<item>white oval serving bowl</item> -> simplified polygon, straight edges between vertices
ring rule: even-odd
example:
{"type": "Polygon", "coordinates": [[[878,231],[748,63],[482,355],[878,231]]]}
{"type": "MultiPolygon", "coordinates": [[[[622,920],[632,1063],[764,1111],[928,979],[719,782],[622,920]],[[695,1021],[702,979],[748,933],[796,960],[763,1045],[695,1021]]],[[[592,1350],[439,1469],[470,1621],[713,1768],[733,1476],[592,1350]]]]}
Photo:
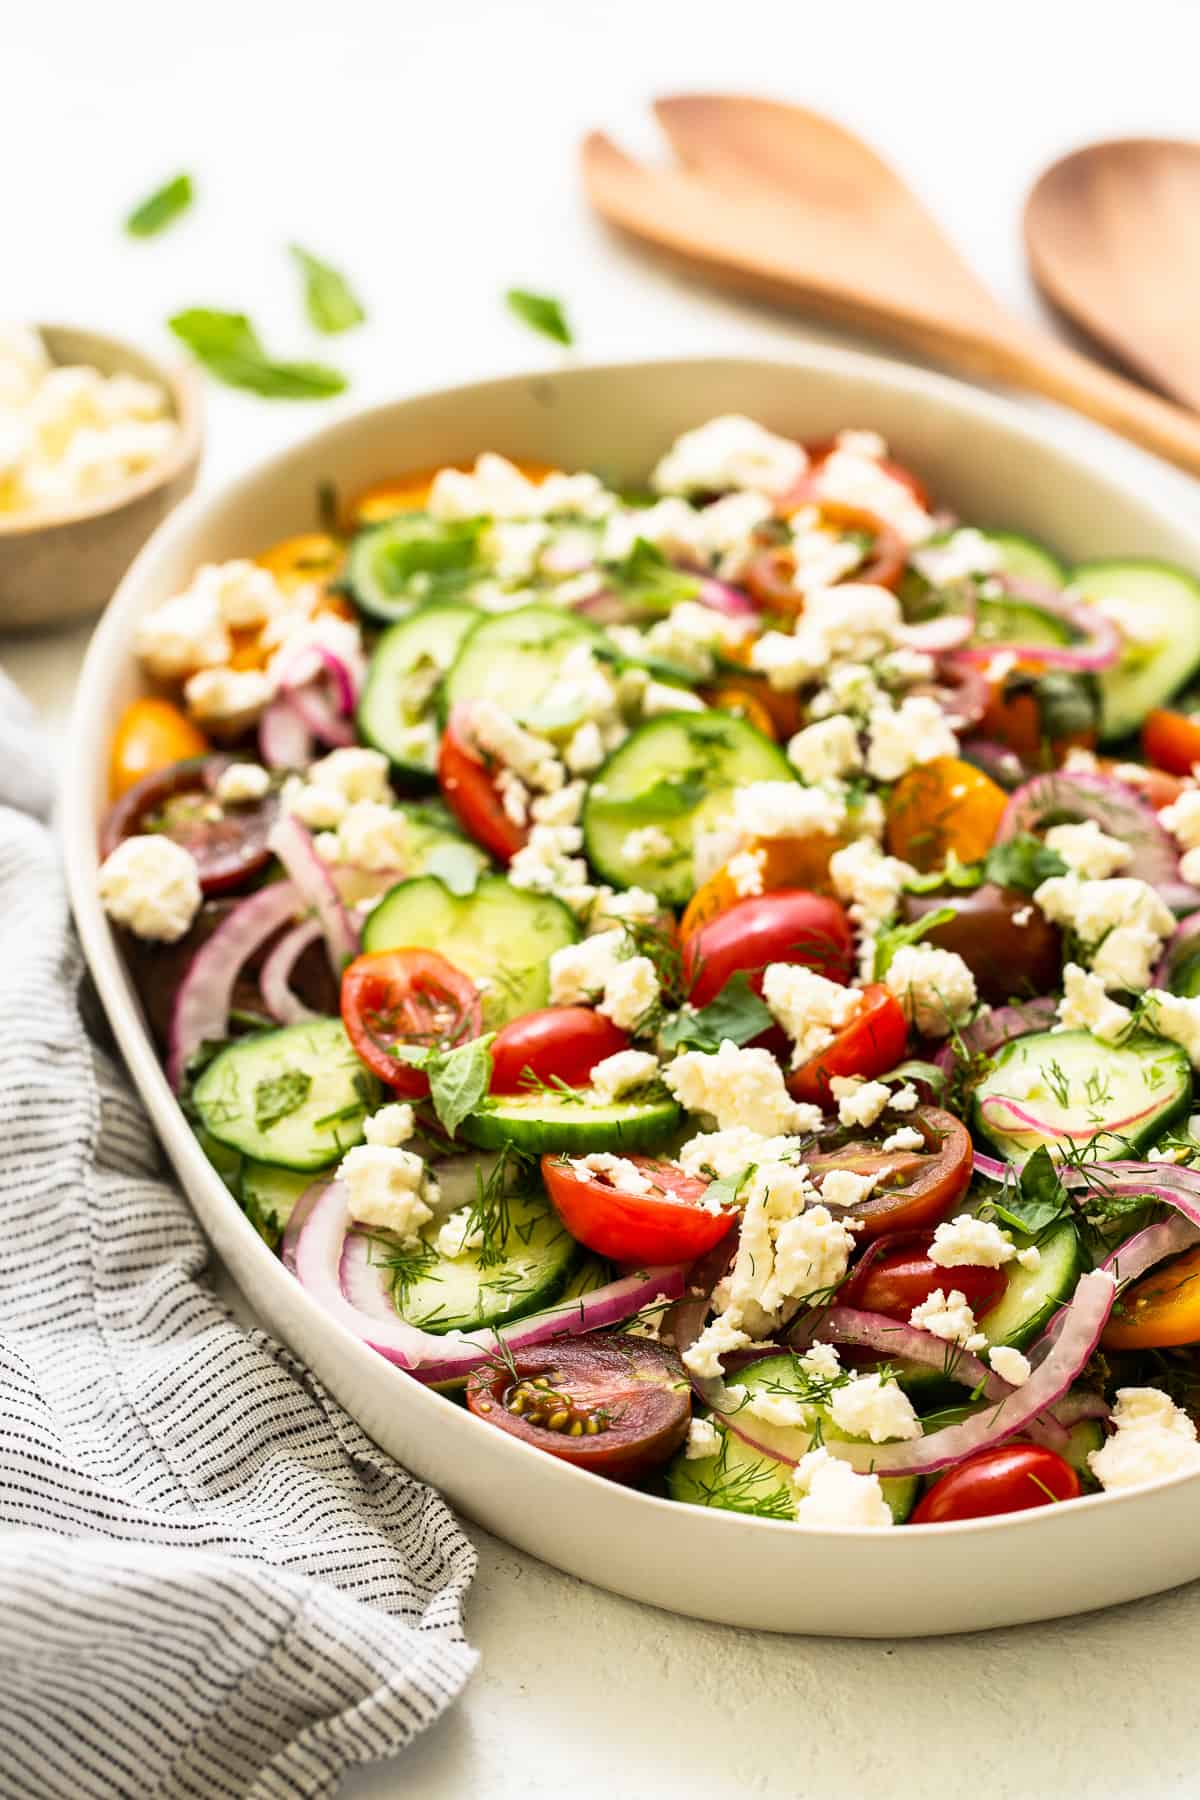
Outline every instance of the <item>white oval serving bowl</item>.
{"type": "Polygon", "coordinates": [[[711,1620],[776,1631],[893,1637],[996,1627],[1097,1608],[1166,1589],[1200,1575],[1200,1483],[1194,1477],[993,1520],[883,1532],[816,1529],[674,1504],[605,1482],[538,1453],[396,1370],[323,1314],[254,1232],[199,1149],[169,1089],[96,896],[97,827],[106,803],[107,745],[119,710],[144,687],[130,650],[136,619],[187,581],[198,563],[256,553],[276,539],[312,527],[321,482],[348,493],[398,471],[470,459],[483,448],[634,483],[679,432],[720,413],[743,412],[786,434],[818,440],[847,425],[876,429],[962,517],[1026,531],[1072,558],[1143,554],[1200,566],[1200,530],[1116,481],[1057,440],[1051,426],[990,395],[909,367],[814,347],[787,359],[719,357],[586,367],[486,381],[391,403],[340,421],[248,473],[215,497],[193,500],[158,531],[127,575],[92,641],[78,689],[65,791],[64,830],[70,892],[85,952],[118,1040],[152,1118],[207,1233],[250,1303],[386,1450],[440,1489],[471,1520],[562,1569],[633,1598],[711,1620]]]}

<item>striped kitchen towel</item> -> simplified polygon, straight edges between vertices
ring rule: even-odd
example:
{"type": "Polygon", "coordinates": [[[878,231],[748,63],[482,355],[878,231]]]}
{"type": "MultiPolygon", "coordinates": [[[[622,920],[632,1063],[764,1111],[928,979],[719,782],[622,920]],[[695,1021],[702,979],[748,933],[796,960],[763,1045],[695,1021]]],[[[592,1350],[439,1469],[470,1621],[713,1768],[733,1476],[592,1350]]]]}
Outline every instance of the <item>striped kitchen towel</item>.
{"type": "Polygon", "coordinates": [[[82,971],[51,835],[30,813],[44,809],[43,756],[29,748],[29,726],[0,687],[0,743],[9,745],[0,784],[0,1795],[33,1799],[196,1796],[245,1800],[332,1794],[345,1768],[395,1754],[454,1700],[476,1662],[462,1632],[462,1601],[475,1569],[474,1551],[442,1501],[381,1453],[288,1352],[264,1334],[241,1330],[204,1282],[205,1244],[181,1192],[165,1175],[148,1123],[118,1063],[87,1033],[78,1004],[82,971]]]}

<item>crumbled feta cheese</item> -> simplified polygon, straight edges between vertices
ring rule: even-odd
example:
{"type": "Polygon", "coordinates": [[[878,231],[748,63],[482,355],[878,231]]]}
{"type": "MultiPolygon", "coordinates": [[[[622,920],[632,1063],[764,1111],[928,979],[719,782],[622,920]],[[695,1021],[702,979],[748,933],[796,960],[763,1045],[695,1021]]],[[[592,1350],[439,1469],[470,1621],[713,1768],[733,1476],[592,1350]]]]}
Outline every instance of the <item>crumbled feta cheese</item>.
{"type": "Polygon", "coordinates": [[[833,1076],[830,1082],[830,1090],[833,1098],[838,1104],[838,1118],[841,1126],[870,1128],[891,1102],[891,1091],[884,1083],[865,1080],[859,1076],[843,1077],[833,1076]]]}
{"type": "Polygon", "coordinates": [[[655,1079],[658,1073],[658,1060],[652,1053],[630,1049],[616,1053],[600,1061],[593,1067],[589,1079],[591,1086],[599,1098],[606,1104],[619,1100],[625,1093],[642,1086],[655,1079]]]}
{"type": "Polygon", "coordinates": [[[798,1068],[832,1043],[835,1035],[857,1016],[863,1005],[862,991],[827,979],[801,964],[777,963],[767,966],[763,976],[763,998],[772,1015],[793,1041],[792,1068],[798,1068]]]}
{"type": "Polygon", "coordinates": [[[1011,1238],[995,1224],[967,1214],[961,1214],[936,1226],[932,1243],[928,1253],[930,1260],[943,1267],[972,1265],[999,1269],[1017,1254],[1011,1238]]]}
{"type": "Polygon", "coordinates": [[[1146,988],[1151,980],[1162,940],[1154,933],[1140,926],[1133,925],[1118,927],[1110,931],[1092,957],[1092,969],[1106,987],[1125,992],[1135,993],[1146,988]]]}
{"type": "Polygon", "coordinates": [[[1087,945],[1099,944],[1113,929],[1140,928],[1154,938],[1164,939],[1174,931],[1176,920],[1152,887],[1137,878],[1129,877],[1086,881],[1072,874],[1050,878],[1039,886],[1033,898],[1050,921],[1069,927],[1087,945]]]}
{"type": "Polygon", "coordinates": [[[953,726],[935,698],[925,695],[911,695],[903,698],[897,708],[883,703],[872,708],[868,718],[869,743],[866,766],[870,775],[880,781],[896,781],[911,769],[939,758],[955,758],[959,749],[953,726]]]}
{"type": "Polygon", "coordinates": [[[804,1455],[791,1477],[800,1497],[795,1511],[798,1522],[820,1527],[845,1526],[879,1529],[893,1527],[894,1519],[883,1493],[879,1477],[872,1473],[861,1474],[822,1445],[804,1455]]]}
{"type": "Polygon", "coordinates": [[[835,587],[810,593],[792,634],[766,631],[750,649],[751,667],[766,675],[771,686],[781,691],[789,691],[828,671],[831,664],[840,659],[851,659],[856,666],[870,661],[892,648],[901,617],[898,600],[889,590],[869,583],[842,583],[835,587]]]}
{"type": "Polygon", "coordinates": [[[1159,822],[1173,835],[1184,849],[1190,851],[1200,848],[1200,788],[1189,788],[1182,791],[1176,800],[1158,813],[1159,822]]]}
{"type": "Polygon", "coordinates": [[[473,701],[463,716],[463,729],[474,747],[486,756],[494,758],[512,770],[528,787],[547,792],[555,791],[564,785],[564,772],[553,745],[547,739],[522,728],[504,708],[494,701],[484,698],[473,701]]]}
{"type": "Polygon", "coordinates": [[[676,853],[676,847],[669,835],[658,826],[649,825],[631,830],[622,842],[621,849],[622,858],[631,863],[659,861],[669,858],[676,853]]]}
{"type": "Polygon", "coordinates": [[[248,560],[238,559],[218,565],[208,565],[199,570],[193,581],[193,588],[212,593],[223,621],[230,628],[240,630],[258,629],[286,607],[286,597],[272,572],[248,560]]]}
{"type": "Polygon", "coordinates": [[[1183,998],[1158,989],[1152,989],[1146,996],[1144,1017],[1146,1022],[1161,1036],[1179,1044],[1184,1048],[1194,1068],[1200,1068],[1200,996],[1183,998]]]}
{"type": "Polygon", "coordinates": [[[993,1371],[1014,1388],[1024,1387],[1033,1370],[1028,1358],[1019,1350],[1011,1346],[997,1345],[989,1351],[988,1359],[993,1371]]]}
{"type": "Polygon", "coordinates": [[[777,436],[743,415],[725,415],[682,434],[655,467],[650,484],[660,493],[717,493],[731,489],[757,489],[770,496],[778,496],[794,485],[809,465],[806,453],[800,443],[777,436]]]}
{"type": "Polygon", "coordinates": [[[586,1180],[598,1177],[605,1179],[616,1192],[632,1196],[640,1196],[654,1191],[654,1184],[635,1163],[626,1158],[605,1152],[596,1152],[577,1158],[568,1158],[569,1165],[576,1174],[586,1180]]]}
{"type": "Polygon", "coordinates": [[[676,1158],[678,1165],[689,1175],[721,1179],[738,1175],[751,1166],[798,1159],[801,1148],[801,1138],[783,1135],[766,1137],[744,1126],[736,1125],[724,1131],[698,1134],[683,1145],[676,1158]]]}
{"type": "Polygon", "coordinates": [[[721,1356],[749,1347],[753,1339],[727,1316],[721,1316],[710,1322],[691,1346],[683,1352],[681,1359],[690,1373],[700,1379],[718,1379],[724,1374],[721,1356]]]}
{"type": "Polygon", "coordinates": [[[596,1008],[623,1030],[634,1032],[644,1025],[660,1000],[660,984],[654,963],[647,956],[632,956],[617,965],[606,979],[603,997],[596,1008]]]}
{"type": "Polygon", "coordinates": [[[786,1394],[779,1394],[765,1391],[751,1392],[739,1412],[776,1427],[787,1429],[806,1429],[811,1427],[814,1411],[812,1404],[786,1394]]]}
{"type": "Polygon", "coordinates": [[[912,554],[910,561],[919,574],[935,588],[941,588],[977,575],[995,574],[1003,568],[1003,557],[998,545],[975,528],[960,528],[952,532],[943,542],[926,544],[912,554]]]}
{"type": "Polygon", "coordinates": [[[586,790],[585,784],[581,781],[575,781],[553,793],[539,794],[530,802],[530,815],[536,823],[554,827],[572,826],[578,823],[586,790]]]}
{"type": "Polygon", "coordinates": [[[646,645],[651,654],[676,665],[698,679],[708,679],[714,671],[716,651],[732,651],[739,647],[750,629],[749,621],[728,616],[698,602],[689,600],[675,605],[667,616],[653,624],[646,635],[646,645]]]}
{"type": "Polygon", "coordinates": [[[957,953],[940,949],[925,943],[902,946],[894,955],[884,977],[886,985],[901,1003],[908,1017],[923,1035],[943,1036],[968,1018],[976,1003],[977,996],[974,977],[969,967],[957,953]]]}
{"type": "Polygon", "coordinates": [[[499,519],[489,524],[480,536],[480,551],[492,568],[495,577],[501,581],[528,582],[537,572],[539,555],[550,538],[550,530],[542,520],[509,520],[499,519]]]}
{"type": "Polygon", "coordinates": [[[675,496],[669,496],[647,507],[615,511],[607,521],[601,544],[600,557],[603,562],[622,562],[629,556],[640,539],[658,548],[669,558],[698,562],[704,558],[706,549],[700,513],[685,500],[675,496]]]}
{"type": "Polygon", "coordinates": [[[1063,970],[1064,993],[1058,1004],[1058,1018],[1063,1028],[1088,1030],[1101,1042],[1116,1043],[1131,1027],[1134,1019],[1131,1011],[1108,997],[1103,980],[1098,975],[1085,971],[1075,963],[1068,963],[1063,970]]]}
{"type": "Polygon", "coordinates": [[[439,1255],[451,1261],[457,1260],[469,1252],[480,1248],[485,1240],[482,1228],[471,1224],[472,1210],[471,1206],[463,1206],[449,1214],[439,1229],[434,1240],[439,1255]]]}
{"type": "Polygon", "coordinates": [[[744,838],[768,839],[802,837],[810,835],[836,835],[845,823],[846,811],[843,796],[826,788],[806,787],[791,781],[758,781],[735,790],[733,804],[735,825],[744,838]]]}
{"type": "Polygon", "coordinates": [[[739,581],[759,547],[757,534],[762,526],[773,517],[774,508],[766,496],[750,491],[741,491],[728,494],[703,508],[698,515],[702,550],[715,565],[717,574],[725,581],[739,581]]]}
{"type": "Polygon", "coordinates": [[[835,1169],[825,1174],[820,1183],[820,1189],[823,1199],[829,1204],[842,1209],[849,1209],[859,1204],[867,1198],[875,1185],[876,1179],[874,1175],[860,1174],[851,1170],[835,1169]]]}
{"type": "Polygon", "coordinates": [[[831,1381],[839,1378],[842,1372],[839,1355],[835,1346],[817,1340],[798,1357],[799,1366],[807,1374],[815,1379],[827,1380],[831,1381]]]}
{"type": "Polygon", "coordinates": [[[761,1338],[773,1330],[799,1302],[830,1293],[844,1278],[855,1239],[844,1222],[835,1220],[824,1205],[806,1205],[811,1192],[803,1169],[790,1164],[770,1163],[758,1166],[751,1177],[741,1223],[735,1262],[728,1281],[727,1314],[752,1336],[761,1338]]]}
{"type": "Polygon", "coordinates": [[[185,701],[194,718],[215,732],[231,736],[238,736],[256,722],[275,696],[275,685],[269,675],[258,669],[207,668],[198,671],[187,680],[184,690],[185,701]]]}
{"type": "Polygon", "coordinates": [[[788,1094],[779,1065],[765,1048],[740,1048],[727,1038],[716,1053],[686,1052],[664,1069],[664,1080],[686,1111],[713,1115],[720,1131],[742,1124],[766,1137],[816,1129],[821,1119],[820,1109],[793,1101],[788,1094]]]}
{"type": "Polygon", "coordinates": [[[650,679],[646,684],[641,694],[640,707],[643,718],[648,719],[675,712],[702,712],[707,710],[705,703],[699,696],[686,688],[650,679]]]}
{"type": "Polygon", "coordinates": [[[792,567],[790,585],[805,598],[840,582],[863,562],[862,542],[821,524],[819,512],[814,508],[803,508],[790,519],[792,567]]]}
{"type": "Polygon", "coordinates": [[[835,851],[830,860],[830,874],[837,896],[852,905],[852,916],[861,922],[880,923],[896,911],[898,898],[906,881],[917,873],[910,865],[896,858],[882,854],[875,844],[865,839],[860,839],[835,851]]]}
{"type": "Polygon", "coordinates": [[[902,1126],[885,1138],[881,1147],[883,1152],[888,1153],[921,1150],[925,1141],[923,1134],[913,1127],[902,1126]]]}
{"type": "Polygon", "coordinates": [[[214,797],[222,805],[235,805],[257,801],[265,797],[271,786],[271,776],[268,770],[257,763],[243,762],[233,762],[220,773],[215,786],[214,797]]]}
{"type": "Polygon", "coordinates": [[[724,868],[739,898],[755,897],[763,893],[765,851],[761,849],[740,851],[728,859],[724,868]]]}
{"type": "Polygon", "coordinates": [[[593,929],[610,929],[610,920],[625,923],[647,922],[657,917],[661,910],[661,904],[655,895],[648,890],[634,887],[618,892],[607,889],[598,890],[592,925],[593,929]]]}
{"type": "Polygon", "coordinates": [[[586,774],[599,767],[604,762],[607,753],[602,733],[596,721],[587,719],[574,730],[562,754],[567,770],[575,776],[586,774]]]}
{"type": "Polygon", "coordinates": [[[814,478],[815,490],[820,497],[860,511],[868,512],[885,521],[910,545],[924,541],[930,534],[934,523],[907,485],[888,473],[874,457],[864,456],[842,449],[835,449],[821,464],[814,478]]]}
{"type": "Polygon", "coordinates": [[[905,1083],[892,1094],[890,1105],[891,1110],[902,1113],[914,1111],[920,1103],[920,1098],[918,1092],[911,1084],[905,1083]]]}
{"type": "Polygon", "coordinates": [[[523,829],[528,822],[530,794],[528,788],[511,769],[502,766],[495,777],[495,784],[505,816],[517,829],[523,829]]]}
{"type": "Polygon", "coordinates": [[[1086,879],[1106,880],[1133,862],[1134,853],[1131,846],[1104,833],[1095,820],[1089,819],[1081,823],[1070,823],[1054,826],[1044,835],[1046,847],[1060,855],[1070,871],[1086,879]]]}
{"type": "Polygon", "coordinates": [[[339,1166],[338,1174],[345,1187],[349,1216],[359,1224],[371,1225],[394,1232],[405,1242],[416,1241],[421,1228],[433,1218],[432,1208],[426,1203],[427,1171],[421,1156],[395,1146],[367,1144],[352,1147],[339,1166]]]}
{"type": "Polygon", "coordinates": [[[1116,1431],[1099,1450],[1089,1453],[1088,1462],[1093,1474],[1106,1491],[1135,1487],[1183,1473],[1200,1471],[1200,1445],[1193,1420],[1166,1395],[1153,1387],[1119,1389],[1111,1418],[1116,1431]]]}
{"type": "Polygon", "coordinates": [[[339,825],[347,810],[347,800],[338,789],[310,783],[294,776],[285,783],[282,795],[284,809],[312,831],[332,831],[339,825]]]}
{"type": "Polygon", "coordinates": [[[809,725],[792,737],[787,746],[788,758],[806,783],[815,786],[825,782],[836,780],[861,768],[862,760],[857,729],[852,719],[844,715],[836,715],[809,725]]]}
{"type": "Polygon", "coordinates": [[[685,1447],[685,1459],[696,1460],[716,1456],[721,1451],[722,1435],[709,1419],[693,1418],[690,1422],[685,1447]]]}
{"type": "Polygon", "coordinates": [[[602,994],[610,976],[629,951],[628,939],[624,929],[610,929],[553,951],[549,960],[550,1001],[555,1005],[569,1005],[592,999],[602,994]]]}
{"type": "Polygon", "coordinates": [[[975,1352],[986,1344],[986,1337],[978,1332],[973,1311],[962,1291],[953,1287],[947,1294],[942,1288],[935,1288],[910,1313],[909,1323],[949,1343],[958,1345],[970,1352],[975,1352]]]}
{"type": "Polygon", "coordinates": [[[226,665],[233,651],[232,641],[212,593],[188,589],[173,597],[141,619],[136,627],[134,643],[135,654],[153,676],[165,682],[181,681],[201,670],[226,665]]]}
{"type": "Polygon", "coordinates": [[[175,942],[189,930],[201,905],[202,895],[196,862],[190,852],[162,832],[123,839],[103,862],[98,875],[99,898],[108,916],[145,940],[175,942]]]}
{"type": "Polygon", "coordinates": [[[1029,1271],[1036,1271],[1041,1266],[1041,1253],[1036,1245],[1031,1245],[1017,1252],[1016,1260],[1019,1266],[1029,1271]]]}
{"type": "Polygon", "coordinates": [[[833,1390],[830,1401],[831,1416],[837,1428],[854,1437],[866,1437],[873,1443],[908,1440],[922,1436],[922,1427],[909,1398],[895,1380],[885,1380],[878,1372],[859,1376],[833,1390]]]}
{"type": "Polygon", "coordinates": [[[407,1103],[390,1103],[365,1120],[363,1128],[365,1140],[368,1144],[396,1148],[408,1141],[415,1132],[415,1119],[413,1107],[407,1103]]]}
{"type": "Polygon", "coordinates": [[[398,809],[370,800],[359,800],[350,805],[338,824],[340,860],[370,870],[406,870],[411,852],[410,831],[407,816],[398,809]]]}
{"type": "Polygon", "coordinates": [[[871,669],[860,662],[846,661],[829,668],[825,677],[826,685],[813,696],[808,708],[811,718],[821,718],[844,712],[864,723],[872,707],[882,699],[882,693],[871,669]]]}
{"type": "Polygon", "coordinates": [[[570,475],[554,472],[537,482],[529,481],[513,463],[495,453],[485,452],[478,457],[471,473],[445,467],[435,474],[427,504],[434,518],[451,521],[487,518],[494,520],[544,518],[559,514],[576,514],[586,517],[605,517],[616,503],[595,476],[585,473],[570,475]]]}

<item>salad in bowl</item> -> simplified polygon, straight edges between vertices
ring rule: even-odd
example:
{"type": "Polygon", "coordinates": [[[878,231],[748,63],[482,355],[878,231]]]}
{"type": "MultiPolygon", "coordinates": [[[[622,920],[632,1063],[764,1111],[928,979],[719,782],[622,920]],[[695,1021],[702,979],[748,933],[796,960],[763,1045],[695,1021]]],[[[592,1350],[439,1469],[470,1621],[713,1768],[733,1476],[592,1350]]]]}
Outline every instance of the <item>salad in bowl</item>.
{"type": "Polygon", "coordinates": [[[1200,730],[1182,698],[1200,663],[1200,583],[1186,570],[1137,558],[1065,568],[1049,546],[954,518],[868,429],[805,444],[730,413],[665,444],[644,492],[494,454],[381,483],[333,508],[325,528],[204,567],[139,621],[135,651],[153,688],[117,721],[98,887],[179,1102],[232,1197],[309,1295],[358,1340],[496,1430],[600,1475],[680,1502],[799,1525],[916,1526],[1030,1509],[1200,1470],[1200,1119],[1191,1110],[1200,1034],[1200,730]]]}

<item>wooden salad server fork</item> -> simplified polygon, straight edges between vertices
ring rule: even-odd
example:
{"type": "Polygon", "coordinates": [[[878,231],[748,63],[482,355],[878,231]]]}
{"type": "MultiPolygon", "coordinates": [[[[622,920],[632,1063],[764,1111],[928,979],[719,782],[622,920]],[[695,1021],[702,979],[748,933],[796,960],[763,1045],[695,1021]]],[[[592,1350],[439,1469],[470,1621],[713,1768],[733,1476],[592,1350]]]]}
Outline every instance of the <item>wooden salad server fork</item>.
{"type": "Polygon", "coordinates": [[[804,308],[900,343],[937,362],[1045,395],[1076,410],[1195,474],[1200,472],[1200,421],[1007,313],[962,259],[916,196],[863,141],[825,117],[784,103],[723,95],[685,95],[658,100],[654,110],[681,166],[648,169],[627,156],[605,134],[593,132],[582,143],[582,173],[589,200],[610,224],[728,288],[804,308]]]}
{"type": "Polygon", "coordinates": [[[1042,175],[1029,196],[1025,212],[1025,238],[1035,281],[1052,304],[1147,381],[1195,410],[1200,405],[1200,142],[1140,139],[1094,143],[1062,159],[1042,175]]]}

